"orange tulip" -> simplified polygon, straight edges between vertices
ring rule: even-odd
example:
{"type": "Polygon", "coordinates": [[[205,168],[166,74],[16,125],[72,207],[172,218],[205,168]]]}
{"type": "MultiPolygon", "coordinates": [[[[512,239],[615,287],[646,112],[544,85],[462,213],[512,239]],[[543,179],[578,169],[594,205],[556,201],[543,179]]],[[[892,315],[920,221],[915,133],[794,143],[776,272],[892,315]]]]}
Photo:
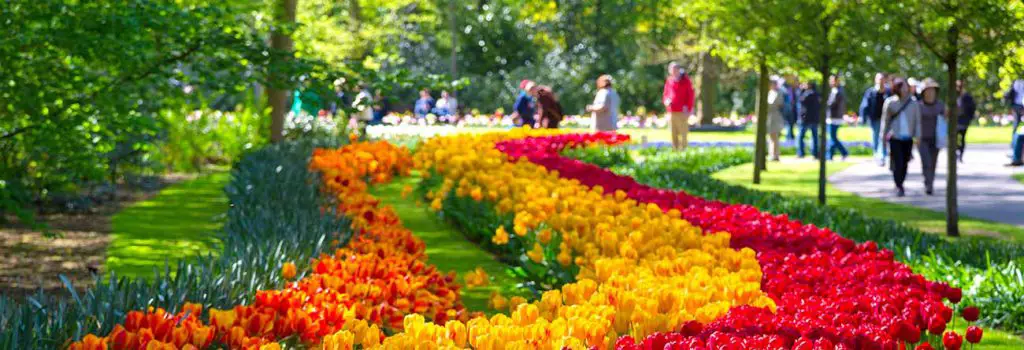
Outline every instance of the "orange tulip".
{"type": "Polygon", "coordinates": [[[293,280],[297,273],[297,269],[294,263],[290,262],[287,262],[282,265],[281,271],[282,277],[288,280],[293,280]]]}

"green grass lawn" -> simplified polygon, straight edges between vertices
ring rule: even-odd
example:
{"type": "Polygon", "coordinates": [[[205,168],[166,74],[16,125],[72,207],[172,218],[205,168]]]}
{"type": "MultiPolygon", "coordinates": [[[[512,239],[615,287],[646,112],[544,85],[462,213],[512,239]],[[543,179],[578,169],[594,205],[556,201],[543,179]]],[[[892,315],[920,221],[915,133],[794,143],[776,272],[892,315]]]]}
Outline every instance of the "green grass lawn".
{"type": "Polygon", "coordinates": [[[478,266],[484,269],[491,278],[489,286],[462,289],[461,294],[464,305],[471,311],[483,311],[488,314],[496,312],[487,307],[488,300],[492,292],[497,291],[506,296],[517,295],[527,296],[528,292],[517,290],[516,285],[522,282],[507,272],[508,266],[498,261],[488,252],[480,248],[468,240],[459,232],[439,218],[425,206],[417,206],[413,193],[406,198],[402,198],[401,193],[405,185],[415,189],[421,179],[417,175],[397,179],[391,183],[372,187],[370,192],[381,200],[384,205],[392,206],[400,217],[404,226],[411,230],[425,242],[428,262],[436,266],[441,271],[455,271],[458,275],[457,281],[463,285],[462,276],[467,272],[475,270],[478,266]]]}
{"type": "Polygon", "coordinates": [[[1018,173],[1013,175],[1013,178],[1017,180],[1022,183],[1024,183],[1024,173],[1018,173]]]}
{"type": "MultiPolygon", "coordinates": [[[[762,173],[762,184],[754,186],[751,182],[753,169],[750,163],[728,168],[713,175],[717,179],[733,184],[755,189],[802,197],[813,200],[817,199],[817,187],[818,165],[816,161],[785,163],[768,163],[768,172],[762,173]]],[[[943,213],[916,207],[891,203],[878,199],[865,198],[840,190],[828,184],[827,189],[827,203],[832,206],[856,209],[869,216],[885,219],[890,219],[908,223],[925,231],[941,235],[945,233],[945,217],[943,213]]],[[[1024,241],[1024,229],[1016,226],[961,216],[961,229],[964,233],[1002,237],[1013,240],[1024,241]]],[[[856,162],[868,159],[863,157],[851,157],[848,162],[831,162],[828,166],[829,175],[845,169],[856,162]]]]}
{"type": "Polygon", "coordinates": [[[219,242],[214,235],[221,225],[220,218],[228,209],[228,202],[223,190],[230,177],[227,172],[217,172],[167,187],[151,199],[136,203],[116,214],[112,219],[113,239],[107,250],[106,268],[120,276],[126,276],[150,278],[154,276],[154,269],[163,269],[167,261],[173,266],[177,260],[217,251],[219,242]]]}

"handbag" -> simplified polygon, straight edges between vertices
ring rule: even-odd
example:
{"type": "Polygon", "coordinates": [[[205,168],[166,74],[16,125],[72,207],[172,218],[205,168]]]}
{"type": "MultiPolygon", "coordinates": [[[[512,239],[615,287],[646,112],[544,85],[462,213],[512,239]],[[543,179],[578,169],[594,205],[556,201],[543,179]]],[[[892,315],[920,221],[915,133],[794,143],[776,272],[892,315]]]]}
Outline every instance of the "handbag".
{"type": "MultiPolygon", "coordinates": [[[[915,102],[911,99],[905,103],[894,113],[887,116],[886,117],[885,124],[887,125],[891,125],[891,124],[899,114],[903,112],[910,104],[914,103],[915,102]]],[[[884,135],[886,141],[888,141],[888,135],[884,135]]]]}
{"type": "Polygon", "coordinates": [[[948,141],[948,124],[946,120],[943,115],[938,115],[937,118],[935,134],[936,132],[936,147],[940,149],[946,148],[948,141]]]}

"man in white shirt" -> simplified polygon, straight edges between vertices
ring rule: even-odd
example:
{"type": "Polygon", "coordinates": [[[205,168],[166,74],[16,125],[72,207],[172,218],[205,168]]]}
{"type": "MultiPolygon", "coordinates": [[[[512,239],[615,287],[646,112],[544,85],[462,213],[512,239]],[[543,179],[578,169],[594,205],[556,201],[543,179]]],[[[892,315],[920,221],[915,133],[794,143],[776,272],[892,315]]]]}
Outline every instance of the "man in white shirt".
{"type": "Polygon", "coordinates": [[[442,116],[457,115],[458,105],[457,99],[449,95],[448,91],[441,91],[441,98],[436,102],[435,106],[436,114],[442,116]]]}

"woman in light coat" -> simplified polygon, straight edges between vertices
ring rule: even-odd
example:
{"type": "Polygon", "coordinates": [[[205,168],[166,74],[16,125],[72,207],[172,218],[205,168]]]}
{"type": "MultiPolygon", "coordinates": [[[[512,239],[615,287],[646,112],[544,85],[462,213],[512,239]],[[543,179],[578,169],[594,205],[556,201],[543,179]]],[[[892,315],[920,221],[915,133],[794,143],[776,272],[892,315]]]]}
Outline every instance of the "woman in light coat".
{"type": "Polygon", "coordinates": [[[779,142],[781,131],[783,130],[785,122],[783,115],[782,109],[784,105],[784,93],[781,89],[781,78],[771,82],[772,86],[768,93],[767,100],[768,104],[767,117],[767,128],[770,144],[771,159],[774,161],[779,161],[780,153],[780,146],[779,142]]]}
{"type": "Polygon", "coordinates": [[[592,129],[595,131],[615,131],[617,128],[617,121],[619,102],[619,97],[612,87],[613,81],[610,75],[605,74],[598,78],[596,84],[598,89],[593,104],[586,106],[586,111],[592,113],[592,129]]]}
{"type": "Polygon", "coordinates": [[[890,169],[893,173],[897,196],[901,197],[905,195],[903,184],[906,178],[908,165],[911,156],[914,140],[919,138],[921,134],[921,113],[918,104],[914,99],[914,93],[910,86],[901,78],[893,79],[893,95],[885,100],[882,110],[882,116],[881,133],[888,144],[890,159],[890,169]]]}

